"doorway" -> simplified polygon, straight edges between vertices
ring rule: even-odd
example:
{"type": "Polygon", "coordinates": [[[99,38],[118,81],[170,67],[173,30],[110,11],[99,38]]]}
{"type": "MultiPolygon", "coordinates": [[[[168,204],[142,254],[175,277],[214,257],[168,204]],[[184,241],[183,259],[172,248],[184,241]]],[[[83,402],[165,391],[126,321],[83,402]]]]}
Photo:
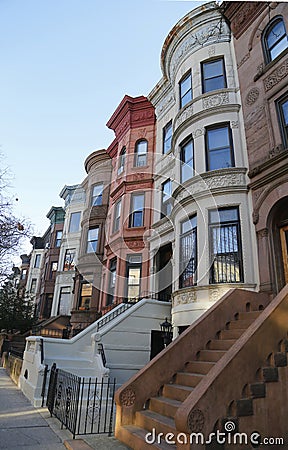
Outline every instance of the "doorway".
{"type": "Polygon", "coordinates": [[[172,289],[172,264],[171,260],[172,256],[172,244],[170,243],[165,245],[159,249],[155,257],[156,273],[157,280],[156,285],[159,296],[159,300],[169,301],[171,297],[172,289]]]}
{"type": "Polygon", "coordinates": [[[285,197],[277,202],[272,208],[269,214],[267,225],[268,225],[270,246],[270,268],[272,287],[274,294],[277,294],[288,282],[288,197],[285,197]]]}
{"type": "Polygon", "coordinates": [[[285,284],[287,284],[288,282],[288,225],[287,225],[280,227],[280,236],[282,255],[283,270],[284,272],[285,284]]]}

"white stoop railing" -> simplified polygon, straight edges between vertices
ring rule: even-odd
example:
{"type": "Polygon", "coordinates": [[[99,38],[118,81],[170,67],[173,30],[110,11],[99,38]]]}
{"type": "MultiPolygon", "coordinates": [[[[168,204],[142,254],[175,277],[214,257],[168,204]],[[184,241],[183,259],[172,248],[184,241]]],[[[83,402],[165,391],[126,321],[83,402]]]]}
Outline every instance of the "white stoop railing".
{"type": "Polygon", "coordinates": [[[159,323],[166,317],[170,317],[171,303],[147,299],[143,299],[129,307],[124,304],[119,305],[69,340],[31,336],[26,339],[26,346],[23,358],[23,363],[19,383],[21,389],[34,406],[41,407],[42,399],[42,388],[46,364],[50,368],[55,362],[57,367],[81,377],[96,377],[100,379],[110,376],[115,377],[117,381],[117,386],[121,385],[148,362],[150,358],[151,342],[151,330],[159,330],[159,323]],[[103,347],[107,362],[105,368],[101,354],[103,347]]]}

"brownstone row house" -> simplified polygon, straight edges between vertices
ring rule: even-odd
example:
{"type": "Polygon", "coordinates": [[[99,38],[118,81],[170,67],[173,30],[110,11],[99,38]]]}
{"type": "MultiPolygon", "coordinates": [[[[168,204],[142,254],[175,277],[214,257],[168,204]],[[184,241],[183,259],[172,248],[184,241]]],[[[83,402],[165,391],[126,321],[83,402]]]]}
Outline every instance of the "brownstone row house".
{"type": "Polygon", "coordinates": [[[224,2],[223,8],[226,16],[230,22],[234,40],[235,53],[237,62],[249,162],[249,186],[252,192],[253,202],[253,222],[256,228],[259,260],[260,290],[275,294],[279,292],[288,281],[288,261],[287,257],[288,233],[288,158],[287,154],[288,138],[288,44],[287,40],[288,20],[288,5],[284,2],[275,3],[271,2],[224,2]]]}

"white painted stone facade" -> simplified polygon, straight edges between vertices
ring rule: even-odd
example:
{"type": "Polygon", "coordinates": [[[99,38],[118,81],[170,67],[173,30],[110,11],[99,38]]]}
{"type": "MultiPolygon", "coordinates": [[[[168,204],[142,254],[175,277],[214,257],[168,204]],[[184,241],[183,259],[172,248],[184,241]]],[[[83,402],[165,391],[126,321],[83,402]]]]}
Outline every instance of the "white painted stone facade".
{"type": "MultiPolygon", "coordinates": [[[[172,318],[175,337],[178,333],[178,327],[189,325],[226,292],[231,288],[257,289],[258,283],[257,256],[255,234],[251,220],[251,199],[247,187],[248,180],[247,173],[248,164],[236,64],[229,30],[214,3],[208,3],[192,11],[179,21],[168,35],[163,47],[161,60],[163,77],[148,97],[156,109],[157,127],[155,172],[154,231],[150,240],[151,256],[155,255],[160,247],[172,243],[172,318]],[[229,283],[211,284],[209,277],[210,264],[208,214],[211,209],[235,207],[239,208],[241,235],[243,274],[243,280],[239,283],[229,283]],[[217,124],[230,124],[234,155],[234,167],[206,171],[206,128],[217,124]],[[181,222],[197,214],[197,285],[183,288],[179,287],[181,253],[180,248],[181,222]],[[226,87],[202,94],[202,83],[201,63],[216,60],[223,57],[226,77],[226,87]],[[181,144],[188,136],[192,136],[194,145],[194,165],[195,175],[181,183],[181,144]],[[168,179],[172,180],[173,209],[169,217],[161,218],[162,183],[168,179]],[[179,82],[189,70],[192,75],[192,83],[193,99],[180,109],[179,82]],[[171,151],[163,155],[163,128],[172,120],[173,130],[171,151]]],[[[151,279],[151,290],[157,290],[157,268],[154,262],[151,279]]]]}
{"type": "Polygon", "coordinates": [[[170,318],[171,303],[144,299],[117,316],[117,310],[123,308],[121,304],[105,315],[105,324],[100,326],[102,318],[95,322],[70,340],[50,338],[31,337],[27,338],[23,364],[19,383],[23,392],[36,407],[41,405],[41,393],[45,364],[51,367],[54,362],[58,367],[82,377],[96,377],[100,379],[104,376],[116,377],[117,387],[124,383],[150,360],[151,342],[151,330],[160,331],[160,325],[166,317],[170,318]],[[103,345],[107,362],[105,368],[99,351],[99,344],[103,345]],[[43,359],[41,363],[41,340],[43,344],[43,359]]]}
{"type": "Polygon", "coordinates": [[[52,307],[51,312],[51,316],[64,315],[70,315],[73,304],[73,294],[72,292],[74,283],[75,269],[71,270],[64,270],[66,250],[75,250],[75,256],[74,263],[76,267],[79,252],[81,235],[81,224],[85,202],[85,193],[81,185],[75,186],[65,186],[59,196],[65,200],[65,219],[59,257],[58,268],[55,284],[52,307]],[[70,233],[69,227],[72,213],[80,213],[79,230],[70,233]]]}

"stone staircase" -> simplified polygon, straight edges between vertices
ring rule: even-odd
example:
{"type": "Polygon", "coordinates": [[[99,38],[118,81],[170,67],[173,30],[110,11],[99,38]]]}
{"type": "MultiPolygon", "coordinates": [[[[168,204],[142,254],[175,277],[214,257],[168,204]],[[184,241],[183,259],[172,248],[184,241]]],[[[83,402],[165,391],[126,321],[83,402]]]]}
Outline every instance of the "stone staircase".
{"type": "Polygon", "coordinates": [[[158,395],[149,399],[145,405],[145,409],[136,412],[134,425],[123,426],[121,434],[125,436],[125,442],[133,448],[149,449],[153,448],[166,449],[176,449],[175,445],[167,444],[161,436],[171,433],[176,437],[177,433],[174,419],[178,409],[187,398],[197,387],[200,382],[208,375],[210,371],[221,359],[233,345],[262,312],[258,310],[238,313],[235,320],[231,320],[218,334],[217,338],[209,340],[204,348],[197,352],[196,359],[187,362],[180,371],[176,372],[172,379],[161,387],[158,395]],[[145,436],[151,436],[152,441],[152,431],[155,430],[156,440],[153,445],[145,440],[145,436]]]}
{"type": "Polygon", "coordinates": [[[224,296],[135,376],[122,386],[116,393],[117,412],[115,433],[116,437],[132,449],[195,450],[201,449],[212,450],[233,450],[259,448],[249,440],[256,431],[261,437],[261,442],[266,438],[271,440],[264,442],[266,448],[288,448],[287,408],[288,388],[288,369],[287,364],[288,342],[288,285],[272,300],[267,295],[248,291],[233,290],[224,296]],[[226,442],[220,444],[215,437],[211,439],[211,433],[224,432],[227,421],[231,422],[225,434],[226,442]],[[233,443],[233,431],[247,435],[247,443],[233,443]],[[195,435],[202,435],[196,442],[195,435]]]}

